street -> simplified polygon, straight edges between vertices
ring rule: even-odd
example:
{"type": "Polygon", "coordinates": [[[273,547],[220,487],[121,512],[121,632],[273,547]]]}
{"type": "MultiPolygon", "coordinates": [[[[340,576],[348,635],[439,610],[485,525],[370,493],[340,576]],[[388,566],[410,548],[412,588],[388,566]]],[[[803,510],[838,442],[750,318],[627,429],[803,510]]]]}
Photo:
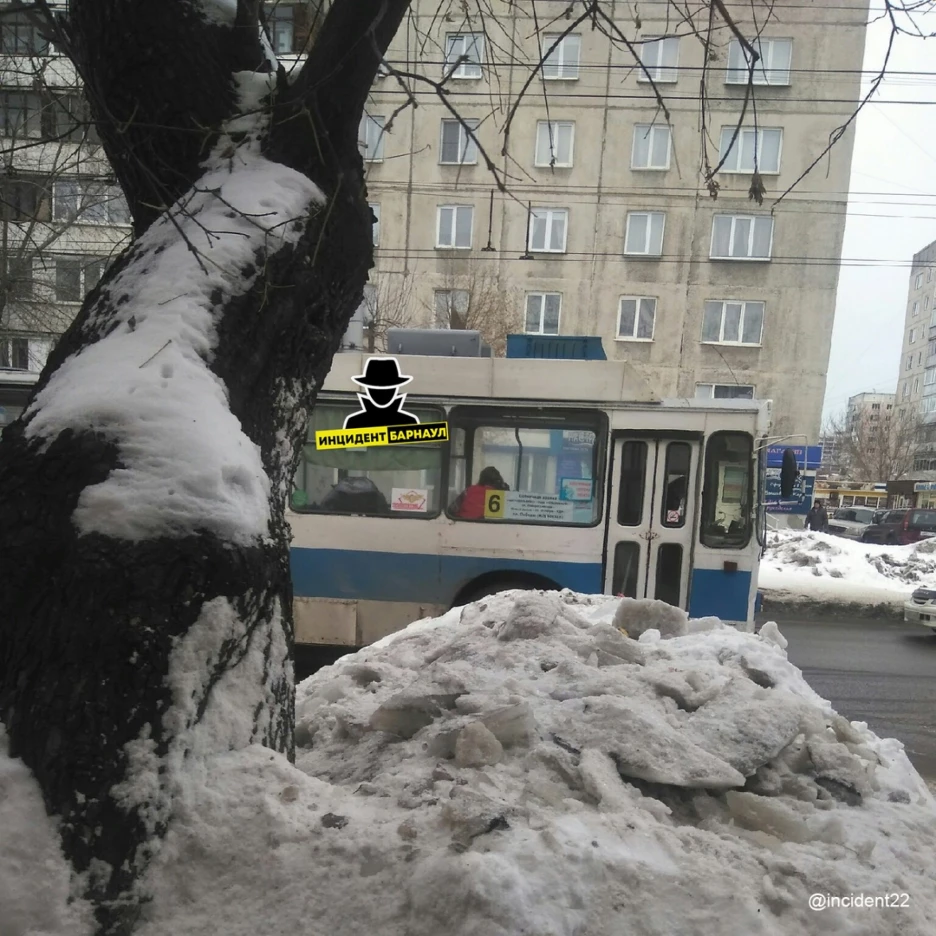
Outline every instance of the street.
{"type": "Polygon", "coordinates": [[[936,781],[936,636],[922,626],[860,620],[854,622],[790,619],[777,621],[781,631],[789,641],[788,654],[791,661],[802,670],[807,680],[817,693],[830,701],[838,712],[852,720],[864,721],[880,736],[896,737],[903,742],[912,761],[923,776],[936,781]]]}

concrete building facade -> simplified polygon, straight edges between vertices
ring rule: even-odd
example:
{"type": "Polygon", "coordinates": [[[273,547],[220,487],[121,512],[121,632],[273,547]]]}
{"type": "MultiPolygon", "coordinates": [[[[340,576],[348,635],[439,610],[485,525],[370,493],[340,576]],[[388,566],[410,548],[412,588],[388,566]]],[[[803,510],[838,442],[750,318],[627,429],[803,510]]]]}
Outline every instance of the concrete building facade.
{"type": "MultiPolygon", "coordinates": [[[[647,71],[636,66],[627,48],[550,2],[493,2],[497,20],[438,14],[437,2],[413,0],[412,13],[386,56],[390,67],[428,75],[448,92],[417,81],[413,85],[417,107],[404,107],[406,94],[392,73],[376,81],[360,133],[375,224],[376,264],[363,316],[392,325],[485,327],[515,332],[599,335],[609,357],[629,359],[662,395],[773,398],[776,436],[799,433],[817,441],[827,370],[853,142],[850,126],[820,166],[774,209],[772,202],[798,180],[855,109],[863,52],[868,0],[798,6],[790,17],[760,23],[762,63],[755,69],[757,126],[750,107],[742,121],[747,71],[739,45],[727,28],[715,28],[707,64],[699,38],[663,19],[665,4],[642,9],[639,29],[625,5],[613,5],[615,29],[638,49],[647,71]],[[698,168],[721,162],[714,199],[698,168]],[[706,85],[705,129],[700,131],[699,81],[706,85]],[[757,181],[764,187],[763,205],[748,196],[757,181]],[[657,105],[656,91],[666,99],[669,122],[657,105]]],[[[754,34],[751,4],[727,4],[741,29],[754,34]]]]}

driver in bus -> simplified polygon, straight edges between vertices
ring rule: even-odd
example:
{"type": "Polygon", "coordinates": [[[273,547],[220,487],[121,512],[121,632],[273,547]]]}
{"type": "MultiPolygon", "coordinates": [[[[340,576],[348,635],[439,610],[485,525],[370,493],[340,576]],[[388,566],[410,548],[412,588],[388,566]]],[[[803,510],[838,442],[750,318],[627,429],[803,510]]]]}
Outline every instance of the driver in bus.
{"type": "Polygon", "coordinates": [[[477,484],[468,486],[453,502],[449,509],[450,513],[462,519],[482,519],[484,515],[486,493],[490,490],[510,491],[510,488],[496,468],[489,466],[481,471],[477,484]]]}

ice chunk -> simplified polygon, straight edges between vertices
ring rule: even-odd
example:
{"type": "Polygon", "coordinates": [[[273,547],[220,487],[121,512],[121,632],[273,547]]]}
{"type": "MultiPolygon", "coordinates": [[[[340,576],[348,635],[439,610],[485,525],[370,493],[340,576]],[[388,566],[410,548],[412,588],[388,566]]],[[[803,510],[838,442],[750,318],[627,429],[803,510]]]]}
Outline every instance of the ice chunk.
{"type": "Polygon", "coordinates": [[[776,623],[772,621],[767,621],[761,628],[759,632],[759,636],[768,641],[785,650],[788,645],[788,641],[781,633],[776,623]]]}
{"type": "MultiPolygon", "coordinates": [[[[558,632],[575,633],[577,628],[573,622],[576,616],[574,611],[563,603],[555,593],[520,593],[505,620],[494,626],[494,631],[500,640],[534,639],[542,635],[553,634],[558,632]]],[[[586,623],[580,619],[582,626],[586,623]]]]}
{"type": "Polygon", "coordinates": [[[784,841],[799,843],[809,842],[816,838],[806,821],[778,800],[756,795],[752,793],[729,790],[725,795],[726,804],[732,817],[745,828],[766,833],[784,841]]]}
{"type": "Polygon", "coordinates": [[[615,627],[626,632],[628,636],[636,638],[649,629],[657,629],[663,637],[672,637],[684,635],[688,632],[688,613],[657,599],[626,599],[621,600],[613,621],[615,627]]]}
{"type": "Polygon", "coordinates": [[[535,731],[536,723],[530,704],[522,702],[513,705],[499,708],[482,714],[481,721],[491,734],[505,747],[527,743],[535,731]]]}
{"type": "Polygon", "coordinates": [[[481,767],[498,763],[503,758],[503,747],[493,733],[481,722],[473,722],[460,731],[455,742],[455,764],[461,767],[481,767]]]}

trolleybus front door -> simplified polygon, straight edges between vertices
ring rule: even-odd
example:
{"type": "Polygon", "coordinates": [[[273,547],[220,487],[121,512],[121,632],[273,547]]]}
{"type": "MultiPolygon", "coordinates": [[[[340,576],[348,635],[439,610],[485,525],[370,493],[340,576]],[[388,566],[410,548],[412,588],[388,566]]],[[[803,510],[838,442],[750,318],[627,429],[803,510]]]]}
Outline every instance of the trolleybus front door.
{"type": "Polygon", "coordinates": [[[606,551],[605,591],[611,594],[639,598],[656,598],[687,609],[694,531],[697,527],[698,475],[701,440],[696,433],[674,433],[670,435],[630,434],[614,439],[610,483],[608,529],[606,551]]]}

